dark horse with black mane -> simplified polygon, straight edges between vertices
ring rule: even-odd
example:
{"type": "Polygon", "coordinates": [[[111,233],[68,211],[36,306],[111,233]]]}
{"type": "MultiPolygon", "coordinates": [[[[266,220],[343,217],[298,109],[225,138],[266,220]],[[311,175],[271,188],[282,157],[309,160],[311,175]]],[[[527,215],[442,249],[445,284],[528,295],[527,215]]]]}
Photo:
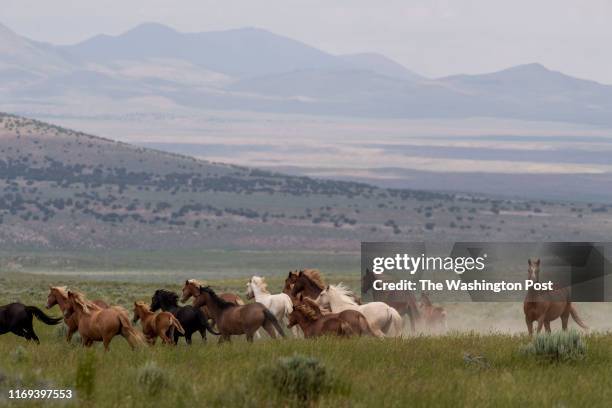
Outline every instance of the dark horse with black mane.
{"type": "Polygon", "coordinates": [[[184,336],[187,344],[192,344],[192,334],[197,331],[201,334],[203,341],[206,341],[206,330],[213,334],[218,335],[211,327],[206,317],[200,308],[191,306],[178,306],[178,294],[164,289],[160,289],[155,292],[152,299],[150,310],[154,312],[160,309],[172,313],[177,319],[184,330],[184,335],[177,330],[174,331],[174,343],[177,343],[179,337],[184,336]]]}
{"type": "Polygon", "coordinates": [[[23,337],[27,340],[32,340],[39,344],[39,339],[34,331],[32,323],[33,317],[48,325],[57,325],[64,319],[60,318],[54,318],[47,315],[37,307],[24,305],[20,303],[12,303],[4,306],[0,306],[0,335],[11,332],[18,336],[23,337]]]}
{"type": "Polygon", "coordinates": [[[244,305],[238,305],[221,299],[209,286],[199,287],[200,293],[196,298],[193,305],[198,308],[206,306],[212,317],[214,319],[221,334],[218,342],[230,341],[230,335],[246,335],[247,341],[252,342],[253,336],[258,329],[262,327],[272,338],[276,338],[275,329],[282,337],[286,337],[284,333],[273,313],[268,310],[265,306],[257,302],[244,305]]]}

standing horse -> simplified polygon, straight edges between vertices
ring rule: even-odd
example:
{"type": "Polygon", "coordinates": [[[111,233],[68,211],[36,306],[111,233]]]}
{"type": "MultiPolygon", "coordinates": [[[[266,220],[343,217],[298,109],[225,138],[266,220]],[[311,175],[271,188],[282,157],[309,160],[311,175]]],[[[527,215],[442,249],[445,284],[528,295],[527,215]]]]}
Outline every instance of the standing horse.
{"type": "Polygon", "coordinates": [[[178,330],[178,332],[184,335],[185,331],[175,316],[169,312],[162,312],[156,313],[151,311],[148,305],[141,301],[134,303],[134,312],[133,323],[135,324],[140,319],[143,330],[143,332],[149,344],[154,345],[158,336],[161,338],[164,344],[176,344],[172,339],[174,336],[174,330],[178,330]]]}
{"type": "MultiPolygon", "coordinates": [[[[538,291],[530,287],[526,295],[523,308],[529,335],[532,336],[533,332],[533,322],[538,321],[537,333],[539,333],[544,325],[546,332],[551,333],[550,322],[560,317],[562,322],[562,329],[567,331],[568,322],[570,314],[579,326],[588,331],[588,328],[579,317],[571,302],[569,288],[561,288],[545,291],[538,291]]],[[[539,282],[539,275],[541,263],[539,258],[535,260],[528,259],[528,278],[534,282],[539,282]]]]}
{"type": "MultiPolygon", "coordinates": [[[[178,294],[164,289],[159,289],[153,295],[150,308],[151,312],[155,312],[160,309],[171,313],[177,318],[184,330],[184,335],[187,344],[192,345],[192,336],[195,331],[199,332],[203,341],[206,341],[206,330],[213,334],[218,335],[210,326],[207,319],[202,310],[197,307],[191,306],[178,306],[178,294]]],[[[174,331],[174,343],[178,343],[178,338],[183,335],[178,331],[174,331]]]]}
{"type": "MultiPolygon", "coordinates": [[[[419,311],[414,294],[410,293],[402,294],[402,298],[396,299],[397,295],[394,291],[384,291],[372,290],[372,297],[374,301],[384,302],[398,311],[401,316],[407,315],[410,321],[411,331],[415,332],[415,327],[416,321],[420,319],[419,311]]],[[[378,277],[373,272],[366,268],[366,272],[362,279],[362,293],[365,294],[369,292],[373,287],[374,282],[378,277]]]]}
{"type": "Polygon", "coordinates": [[[194,303],[195,307],[207,306],[207,307],[216,323],[221,335],[219,342],[230,341],[230,336],[246,334],[247,341],[252,342],[254,334],[259,328],[263,327],[272,338],[276,338],[275,328],[282,337],[286,337],[276,318],[266,307],[257,302],[239,306],[221,299],[209,286],[200,288],[200,293],[197,297],[194,303]]]}
{"type": "Polygon", "coordinates": [[[34,316],[40,321],[47,325],[58,325],[62,320],[62,318],[54,318],[47,315],[35,306],[26,306],[20,303],[12,303],[4,306],[0,306],[0,335],[10,332],[18,336],[23,337],[28,341],[33,340],[39,345],[40,341],[33,328],[32,320],[34,316]]]}
{"type": "MultiPolygon", "coordinates": [[[[67,287],[54,287],[50,286],[47,301],[46,308],[49,309],[56,305],[58,305],[64,316],[64,321],[67,327],[66,341],[70,342],[75,331],[77,331],[78,325],[76,320],[76,316],[72,314],[66,316],[66,310],[69,309],[67,287]]],[[[93,303],[104,309],[110,307],[107,303],[101,300],[94,300],[93,303]]]]}
{"type": "Polygon", "coordinates": [[[424,322],[427,327],[431,329],[441,329],[446,330],[447,326],[446,320],[447,314],[444,308],[440,306],[434,306],[426,293],[421,293],[419,307],[421,310],[421,315],[424,322]]]}
{"type": "Polygon", "coordinates": [[[289,319],[289,327],[299,326],[304,333],[304,337],[308,338],[326,335],[331,335],[343,337],[347,337],[353,334],[351,326],[345,321],[339,317],[339,314],[331,314],[323,315],[318,307],[314,306],[313,303],[303,301],[294,305],[293,310],[290,314],[289,319]]]}
{"type": "Polygon", "coordinates": [[[78,325],[78,331],[81,337],[83,346],[90,347],[96,341],[102,341],[105,351],[109,351],[109,346],[111,341],[115,336],[120,335],[124,337],[132,349],[144,343],[143,339],[141,334],[135,330],[130,321],[127,310],[119,306],[114,306],[104,309],[85,298],[83,294],[75,292],[68,291],[68,302],[69,306],[66,312],[75,314],[78,325]]]}
{"type": "Polygon", "coordinates": [[[338,313],[348,309],[360,311],[366,318],[372,330],[377,337],[384,336],[401,336],[403,325],[403,320],[397,311],[385,303],[381,302],[373,302],[363,305],[358,305],[352,297],[350,291],[342,284],[337,285],[330,285],[322,291],[317,299],[317,303],[324,307],[329,307],[333,313],[338,313]]]}

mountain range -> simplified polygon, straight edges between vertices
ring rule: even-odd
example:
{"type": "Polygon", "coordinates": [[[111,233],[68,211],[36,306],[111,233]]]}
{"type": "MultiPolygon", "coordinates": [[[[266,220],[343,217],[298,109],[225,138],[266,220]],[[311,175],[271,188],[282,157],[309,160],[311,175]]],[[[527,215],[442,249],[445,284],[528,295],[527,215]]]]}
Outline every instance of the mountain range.
{"type": "Polygon", "coordinates": [[[104,99],[119,103],[137,98],[156,98],[184,108],[309,114],[377,118],[450,118],[489,117],[568,122],[612,126],[612,86],[575,78],[549,69],[537,63],[512,67],[502,71],[480,75],[458,75],[441,78],[427,78],[382,55],[374,53],[335,55],[256,27],[214,32],[182,33],[161,24],[145,23],[117,36],[99,35],[74,45],[60,46],[29,40],[0,25],[0,106],[17,103],[56,106],[72,103],[88,104],[90,112],[96,112],[97,100],[104,99]]]}

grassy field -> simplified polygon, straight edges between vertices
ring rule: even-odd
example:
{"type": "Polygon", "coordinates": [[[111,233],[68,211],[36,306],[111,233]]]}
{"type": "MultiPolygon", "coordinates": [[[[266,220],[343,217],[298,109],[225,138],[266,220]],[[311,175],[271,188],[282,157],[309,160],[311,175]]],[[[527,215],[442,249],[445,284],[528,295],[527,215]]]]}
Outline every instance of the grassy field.
{"type": "MultiPolygon", "coordinates": [[[[322,406],[567,406],[605,406],[612,396],[612,335],[594,334],[586,337],[588,352],[585,359],[571,362],[552,362],[523,355],[519,349],[530,341],[525,335],[475,333],[454,331],[442,336],[411,335],[401,339],[289,339],[276,341],[265,339],[250,345],[237,337],[231,345],[218,346],[213,335],[206,345],[197,340],[191,348],[182,343],[176,348],[159,346],[131,352],[123,339],[117,337],[111,345],[111,351],[105,354],[99,345],[90,353],[77,345],[64,343],[61,328],[45,326],[36,321],[35,326],[42,343],[39,347],[11,334],[0,336],[0,406],[7,404],[8,390],[12,387],[74,389],[78,395],[71,403],[82,406],[126,407],[169,406],[297,406],[297,400],[284,397],[271,383],[269,371],[279,364],[279,359],[297,354],[316,358],[325,368],[332,388],[310,404],[322,406]],[[465,353],[485,358],[483,364],[465,358],[465,353]]],[[[135,299],[148,299],[160,283],[79,280],[75,277],[0,273],[0,305],[17,300],[40,306],[44,305],[48,284],[57,283],[68,284],[86,292],[91,298],[100,297],[126,306],[135,299]]],[[[511,313],[520,322],[520,308],[507,306],[491,308],[472,318],[469,325],[478,328],[478,317],[499,320],[503,313],[511,313]]],[[[211,281],[216,288],[243,292],[244,278],[211,281]]],[[[466,314],[467,306],[447,305],[450,315],[466,314]]],[[[273,290],[280,287],[281,276],[270,280],[273,290]]],[[[43,403],[21,402],[15,406],[37,406],[43,403]]],[[[160,286],[178,290],[180,282],[160,286]]],[[[350,278],[338,274],[332,281],[350,278]]],[[[58,315],[58,309],[53,309],[48,313],[58,315]]]]}

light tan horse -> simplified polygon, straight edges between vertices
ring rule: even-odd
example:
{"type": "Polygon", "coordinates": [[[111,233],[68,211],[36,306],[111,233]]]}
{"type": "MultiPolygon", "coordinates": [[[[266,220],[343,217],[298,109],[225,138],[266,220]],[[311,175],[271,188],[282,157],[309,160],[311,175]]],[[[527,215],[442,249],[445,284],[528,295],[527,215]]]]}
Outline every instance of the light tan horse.
{"type": "MultiPolygon", "coordinates": [[[[546,332],[551,333],[550,322],[560,317],[562,322],[562,329],[567,331],[568,322],[570,314],[579,326],[588,331],[588,328],[579,317],[571,302],[569,288],[558,288],[547,291],[539,291],[531,287],[528,291],[524,303],[524,313],[529,335],[532,336],[533,332],[533,322],[538,321],[537,333],[539,333],[544,325],[546,332]]],[[[528,263],[528,278],[535,282],[539,282],[539,275],[541,263],[540,259],[533,260],[529,258],[528,263]]]]}
{"type": "Polygon", "coordinates": [[[75,313],[78,325],[78,331],[80,335],[84,346],[89,348],[96,341],[102,341],[104,346],[105,351],[108,351],[111,340],[117,335],[123,336],[128,342],[133,350],[135,346],[144,344],[143,335],[135,330],[130,321],[127,310],[118,306],[112,306],[106,309],[101,308],[92,302],[87,300],[82,293],[68,291],[68,297],[69,307],[66,313],[75,313]]]}
{"type": "Polygon", "coordinates": [[[175,344],[173,340],[175,330],[184,335],[186,333],[180,323],[172,313],[168,312],[152,312],[149,307],[145,302],[140,301],[134,303],[134,312],[133,323],[137,323],[140,319],[143,332],[149,345],[154,345],[159,336],[164,344],[175,344]]]}
{"type": "MultiPolygon", "coordinates": [[[[60,287],[61,286],[54,287],[50,286],[46,307],[48,310],[57,304],[64,315],[64,321],[67,327],[66,341],[70,342],[75,331],[77,331],[78,325],[75,314],[66,315],[66,311],[69,307],[68,300],[68,292],[66,286],[60,287]]],[[[93,303],[104,309],[110,307],[107,303],[101,300],[94,300],[93,303]]]]}

